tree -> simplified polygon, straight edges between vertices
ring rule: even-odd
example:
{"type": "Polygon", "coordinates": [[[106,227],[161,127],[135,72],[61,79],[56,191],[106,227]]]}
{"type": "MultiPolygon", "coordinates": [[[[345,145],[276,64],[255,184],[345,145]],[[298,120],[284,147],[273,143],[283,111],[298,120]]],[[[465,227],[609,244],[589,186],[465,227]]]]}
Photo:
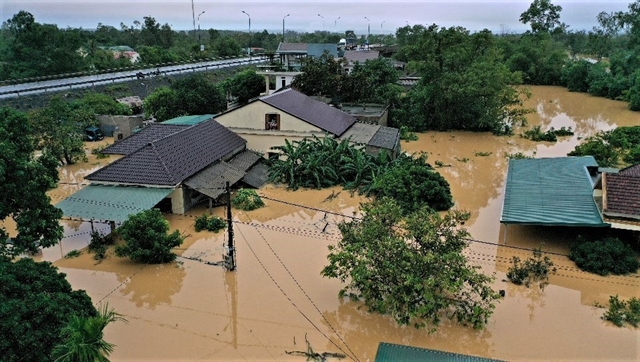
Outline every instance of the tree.
{"type": "Polygon", "coordinates": [[[530,24],[533,33],[545,32],[549,33],[561,26],[560,20],[560,12],[562,11],[562,7],[558,5],[553,5],[550,0],[533,0],[533,1],[527,11],[523,12],[520,16],[520,21],[524,24],[530,24]]]}
{"type": "Polygon", "coordinates": [[[157,88],[153,93],[146,97],[143,103],[143,107],[147,116],[155,117],[156,121],[160,122],[183,115],[182,111],[177,104],[177,95],[175,90],[165,87],[157,88]]]}
{"type": "Polygon", "coordinates": [[[258,96],[265,90],[265,79],[252,70],[246,70],[236,74],[235,76],[226,80],[224,87],[231,95],[237,99],[238,103],[242,104],[246,104],[249,100],[258,96]]]}
{"type": "Polygon", "coordinates": [[[213,44],[213,48],[216,54],[220,57],[228,57],[237,56],[242,54],[242,48],[238,42],[234,39],[229,37],[220,37],[215,40],[213,44]]]}
{"type": "Polygon", "coordinates": [[[96,124],[95,114],[93,108],[86,104],[78,103],[72,104],[59,97],[54,97],[50,101],[46,108],[33,112],[29,114],[30,121],[36,134],[39,138],[43,151],[53,156],[62,164],[72,164],[80,160],[85,160],[86,156],[84,148],[84,129],[88,126],[96,124]]]}
{"type": "Polygon", "coordinates": [[[24,258],[14,262],[9,258],[0,256],[0,336],[0,355],[5,362],[24,361],[50,361],[50,355],[53,347],[62,341],[60,333],[71,316],[92,317],[96,315],[96,310],[85,290],[73,291],[64,273],[58,273],[57,268],[48,262],[35,262],[29,258],[24,258]]]}
{"type": "Polygon", "coordinates": [[[332,97],[340,93],[339,86],[341,84],[342,70],[342,65],[331,56],[328,52],[324,52],[320,57],[316,58],[311,57],[303,59],[302,74],[296,76],[292,83],[292,87],[309,96],[313,96],[322,95],[332,97]]]}
{"type": "Polygon", "coordinates": [[[3,187],[3,191],[0,195],[0,219],[4,225],[0,229],[0,255],[16,255],[22,252],[37,252],[38,247],[47,247],[57,244],[63,236],[63,230],[58,221],[62,216],[62,211],[51,205],[51,199],[46,195],[46,191],[54,188],[58,180],[58,173],[56,167],[56,160],[46,153],[37,159],[34,157],[35,143],[27,116],[23,113],[7,108],[0,108],[0,183],[3,187]],[[11,217],[16,223],[17,236],[10,238],[5,226],[4,221],[11,217]]]}
{"type": "Polygon", "coordinates": [[[124,240],[126,244],[116,246],[115,252],[118,257],[128,257],[133,261],[145,263],[166,263],[175,260],[176,255],[170,250],[182,244],[183,240],[178,229],[168,235],[169,225],[158,209],[150,209],[131,216],[117,230],[124,240]]]}
{"type": "Polygon", "coordinates": [[[62,343],[54,347],[52,356],[56,362],[108,362],[108,357],[113,351],[114,345],[105,341],[103,332],[107,325],[113,322],[120,321],[128,321],[105,303],[97,316],[82,317],[73,315],[67,324],[61,331],[62,343]]]}
{"type": "Polygon", "coordinates": [[[640,111],[640,70],[636,72],[635,79],[635,83],[629,90],[628,96],[629,102],[629,109],[633,111],[640,111]]]}
{"type": "Polygon", "coordinates": [[[410,156],[400,155],[396,161],[384,172],[376,178],[369,191],[379,198],[386,197],[392,197],[405,214],[415,212],[426,206],[433,210],[441,211],[446,210],[453,206],[452,196],[448,182],[427,163],[424,155],[414,159],[410,156]]]}
{"type": "Polygon", "coordinates": [[[336,246],[329,246],[328,264],[322,271],[322,276],[336,278],[347,285],[339,293],[340,297],[347,296],[354,300],[362,300],[370,311],[390,315],[401,325],[413,325],[417,328],[429,326],[433,332],[443,318],[455,319],[464,325],[471,325],[475,328],[483,328],[493,312],[498,295],[489,287],[494,278],[480,273],[478,266],[469,266],[463,252],[470,236],[466,230],[460,227],[469,217],[468,213],[457,211],[447,213],[442,216],[425,208],[419,210],[403,218],[401,207],[391,199],[384,198],[362,205],[363,219],[338,224],[343,238],[336,246]]]}
{"type": "Polygon", "coordinates": [[[176,105],[181,109],[184,114],[191,115],[216,114],[222,111],[226,108],[226,101],[222,90],[214,84],[202,74],[194,73],[185,78],[176,81],[172,83],[171,87],[176,93],[176,105]]]}

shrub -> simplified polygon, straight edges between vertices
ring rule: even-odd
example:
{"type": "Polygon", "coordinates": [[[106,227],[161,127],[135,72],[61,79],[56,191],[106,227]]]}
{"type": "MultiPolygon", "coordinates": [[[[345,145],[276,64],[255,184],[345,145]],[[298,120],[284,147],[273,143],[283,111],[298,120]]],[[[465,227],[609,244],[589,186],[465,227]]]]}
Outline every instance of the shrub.
{"type": "Polygon", "coordinates": [[[225,220],[217,216],[206,217],[208,215],[202,215],[196,218],[195,225],[195,230],[198,232],[205,230],[216,232],[225,228],[226,224],[225,220]]]}
{"type": "Polygon", "coordinates": [[[548,279],[550,268],[554,265],[550,258],[546,256],[542,257],[541,247],[533,251],[533,256],[522,262],[519,257],[514,256],[511,261],[512,264],[507,273],[507,277],[512,283],[529,287],[531,283],[540,281],[539,286],[542,288],[548,284],[548,279]]]}
{"type": "Polygon", "coordinates": [[[91,241],[88,246],[88,251],[94,253],[93,259],[100,261],[106,258],[106,253],[109,246],[114,244],[114,241],[111,235],[107,235],[103,236],[98,231],[93,231],[91,234],[91,241]]]}
{"type": "Polygon", "coordinates": [[[102,151],[107,147],[111,145],[107,144],[103,144],[105,145],[100,145],[93,149],[92,149],[91,153],[97,156],[96,158],[101,159],[103,159],[109,157],[109,155],[107,154],[102,153],[102,151]]]}
{"type": "Polygon", "coordinates": [[[264,203],[254,189],[240,189],[232,201],[232,205],[239,209],[246,211],[251,211],[263,207],[264,203]]]}
{"type": "Polygon", "coordinates": [[[66,259],[76,258],[77,257],[81,255],[83,253],[79,250],[73,250],[69,252],[63,257],[66,259]]]}
{"type": "Polygon", "coordinates": [[[640,266],[636,254],[632,248],[624,243],[618,238],[609,237],[604,239],[590,242],[579,242],[571,247],[569,258],[582,270],[601,275],[615,274],[618,275],[636,272],[640,266]]]}
{"type": "Polygon", "coordinates": [[[117,256],[122,257],[128,256],[132,261],[147,263],[164,263],[174,261],[177,256],[170,250],[182,244],[183,239],[177,230],[169,234],[169,225],[158,209],[150,209],[131,216],[122,225],[117,231],[125,241],[125,244],[116,246],[115,251],[117,256]]]}
{"type": "Polygon", "coordinates": [[[413,141],[418,140],[418,136],[414,132],[410,131],[408,127],[405,125],[401,125],[399,131],[400,129],[400,139],[406,141],[413,141]]]}
{"type": "Polygon", "coordinates": [[[535,157],[526,155],[525,154],[521,152],[516,152],[518,153],[506,153],[505,157],[506,156],[509,159],[532,159],[535,157]]]}
{"type": "Polygon", "coordinates": [[[521,137],[529,139],[536,142],[541,141],[556,142],[557,138],[555,133],[553,129],[546,132],[542,132],[540,125],[535,126],[521,134],[521,137]]]}
{"type": "Polygon", "coordinates": [[[640,299],[633,297],[629,301],[620,300],[617,295],[615,296],[610,296],[608,309],[601,318],[604,320],[610,321],[621,328],[626,322],[634,327],[638,327],[640,320],[640,299]]]}

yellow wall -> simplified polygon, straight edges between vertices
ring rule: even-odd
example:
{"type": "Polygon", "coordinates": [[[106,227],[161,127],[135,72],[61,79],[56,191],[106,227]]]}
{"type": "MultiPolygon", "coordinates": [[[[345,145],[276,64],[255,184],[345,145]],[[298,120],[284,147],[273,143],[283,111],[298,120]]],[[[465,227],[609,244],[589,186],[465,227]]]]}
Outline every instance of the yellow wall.
{"type": "Polygon", "coordinates": [[[275,113],[280,114],[280,131],[299,132],[307,133],[312,132],[316,132],[323,133],[323,130],[288,114],[258,100],[217,117],[215,119],[221,124],[232,129],[247,129],[264,131],[265,114],[270,113],[275,113]]]}
{"type": "Polygon", "coordinates": [[[289,140],[290,142],[303,140],[304,136],[298,135],[294,136],[290,135],[289,136],[279,135],[262,135],[243,133],[236,131],[239,135],[247,141],[247,148],[253,150],[263,153],[267,158],[268,153],[273,152],[277,152],[270,149],[271,147],[276,146],[280,146],[285,144],[285,139],[289,140]]]}

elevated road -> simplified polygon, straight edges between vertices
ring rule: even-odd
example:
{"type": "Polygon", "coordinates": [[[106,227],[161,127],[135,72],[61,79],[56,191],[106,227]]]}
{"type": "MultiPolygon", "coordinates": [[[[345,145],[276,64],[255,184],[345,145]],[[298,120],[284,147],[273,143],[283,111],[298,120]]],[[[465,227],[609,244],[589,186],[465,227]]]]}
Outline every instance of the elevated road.
{"type": "Polygon", "coordinates": [[[110,73],[90,74],[57,79],[49,79],[17,84],[0,85],[0,99],[5,99],[28,95],[60,91],[67,89],[87,88],[97,85],[112,84],[129,81],[137,79],[143,82],[146,78],[194,72],[200,72],[245,65],[262,63],[267,59],[262,57],[245,58],[223,59],[194,63],[176,64],[143,69],[135,69],[110,73]]]}

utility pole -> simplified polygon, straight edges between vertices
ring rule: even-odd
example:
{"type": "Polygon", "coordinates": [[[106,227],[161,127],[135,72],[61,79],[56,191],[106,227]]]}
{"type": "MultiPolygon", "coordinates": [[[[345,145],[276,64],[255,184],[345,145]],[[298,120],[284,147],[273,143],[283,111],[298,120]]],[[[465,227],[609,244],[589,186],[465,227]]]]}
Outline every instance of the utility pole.
{"type": "Polygon", "coordinates": [[[226,182],[227,204],[227,210],[228,232],[228,253],[225,265],[228,271],[234,271],[236,267],[235,258],[235,253],[233,231],[233,226],[231,206],[231,202],[230,185],[229,181],[226,182]]]}

